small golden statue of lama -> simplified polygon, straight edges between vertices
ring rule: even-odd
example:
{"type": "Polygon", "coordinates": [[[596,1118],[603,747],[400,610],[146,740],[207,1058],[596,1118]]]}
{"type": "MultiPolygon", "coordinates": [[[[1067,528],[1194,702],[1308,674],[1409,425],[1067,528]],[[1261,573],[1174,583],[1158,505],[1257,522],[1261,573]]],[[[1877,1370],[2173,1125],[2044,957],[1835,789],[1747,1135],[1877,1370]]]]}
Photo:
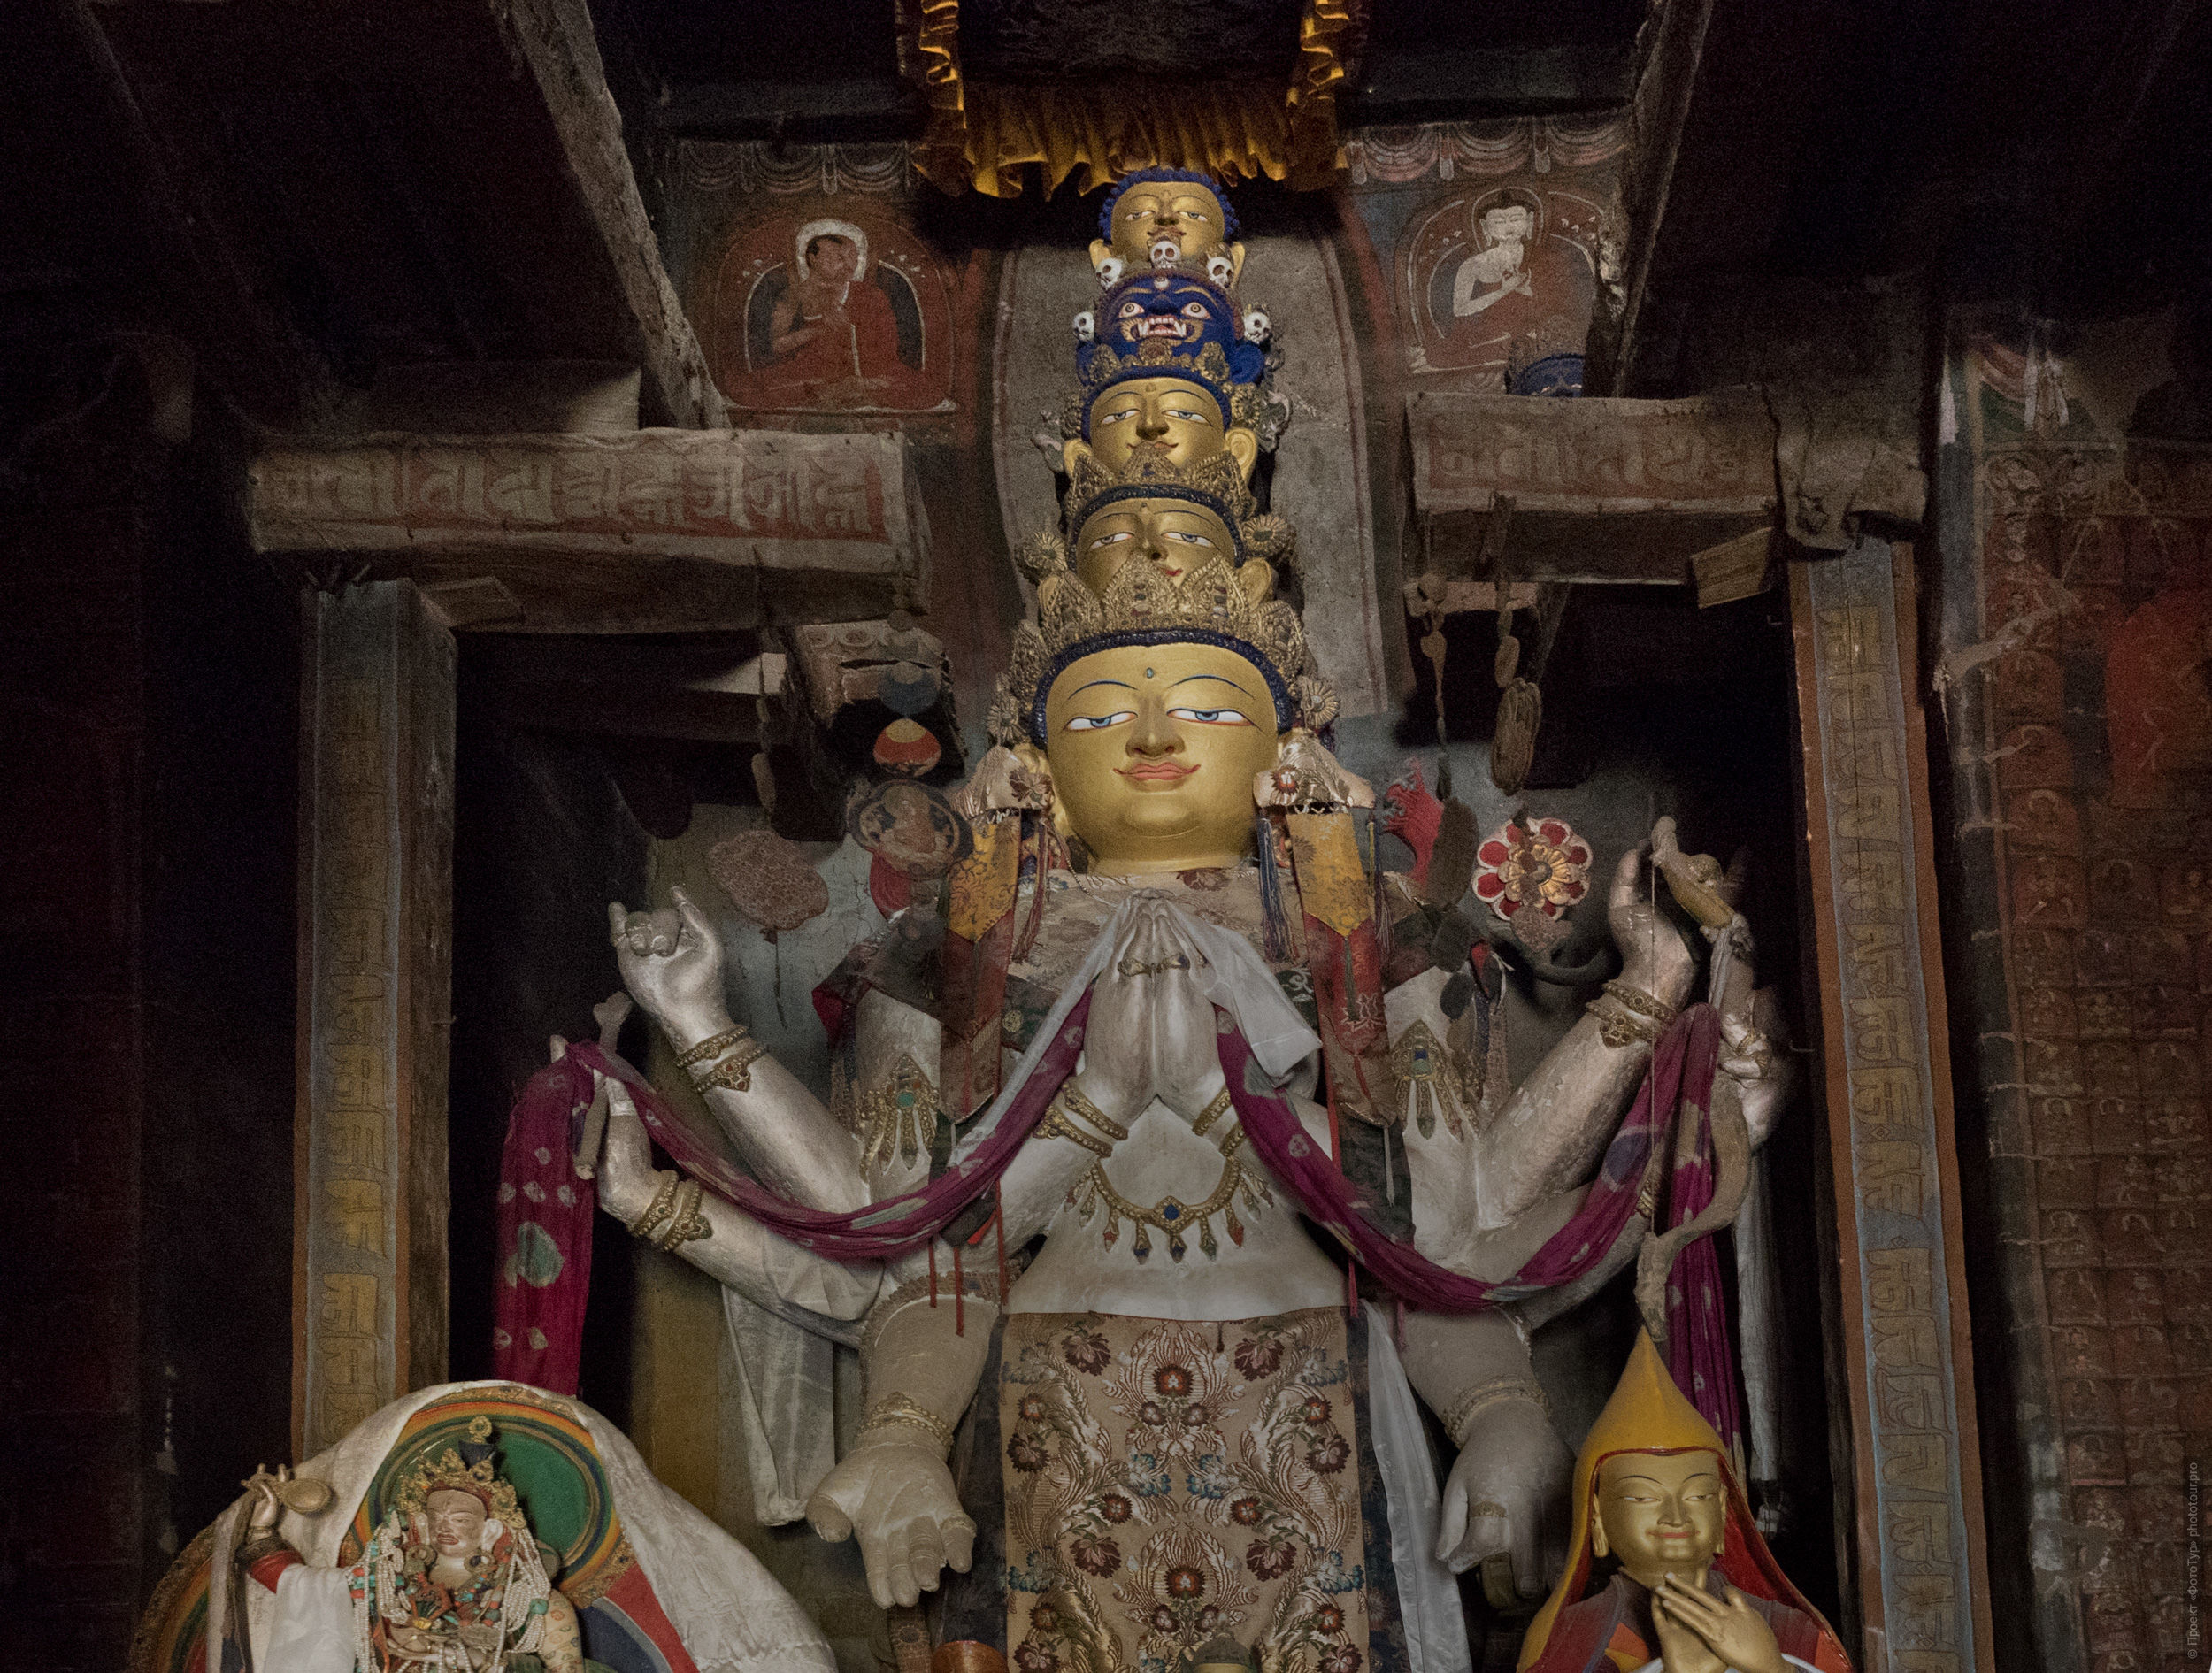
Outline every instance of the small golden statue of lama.
{"type": "Polygon", "coordinates": [[[1719,1437],[1678,1388],[1648,1334],[1640,1332],[1625,1371],[1578,1455],[1573,1485],[1573,1530],[1566,1572],[1529,1628],[1519,1661],[1519,1673],[1850,1673],[1850,1664],[1832,1631],[1785,1577],[1761,1537],[1719,1437]],[[1615,1564],[1609,1581],[1593,1589],[1601,1564],[1615,1564]]]}

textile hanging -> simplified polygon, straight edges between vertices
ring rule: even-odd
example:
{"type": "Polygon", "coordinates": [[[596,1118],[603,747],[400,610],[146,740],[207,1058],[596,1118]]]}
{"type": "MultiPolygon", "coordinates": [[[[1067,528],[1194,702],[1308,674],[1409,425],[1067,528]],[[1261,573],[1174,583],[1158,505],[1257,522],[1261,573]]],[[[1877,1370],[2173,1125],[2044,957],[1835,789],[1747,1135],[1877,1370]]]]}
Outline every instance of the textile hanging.
{"type": "Polygon", "coordinates": [[[513,1107],[503,1154],[497,1205],[494,1367],[497,1378],[568,1394],[577,1393],[583,1315],[588,1289],[596,1189],[595,1181],[576,1177],[572,1159],[595,1088],[591,1069],[572,1050],[531,1078],[513,1107]]]}
{"type": "MultiPolygon", "coordinates": [[[[1696,1237],[1677,1254],[1667,1286],[1667,1363],[1674,1380],[1727,1445],[1740,1477],[1744,1474],[1744,1417],[1717,1249],[1712,1236],[1696,1237]]],[[[1671,1231],[1691,1221],[1712,1203],[1719,1178],[1708,1109],[1710,1087],[1700,1096],[1686,1083],[1682,1093],[1682,1136],[1667,1183],[1663,1225],[1655,1231],[1671,1231]]]]}

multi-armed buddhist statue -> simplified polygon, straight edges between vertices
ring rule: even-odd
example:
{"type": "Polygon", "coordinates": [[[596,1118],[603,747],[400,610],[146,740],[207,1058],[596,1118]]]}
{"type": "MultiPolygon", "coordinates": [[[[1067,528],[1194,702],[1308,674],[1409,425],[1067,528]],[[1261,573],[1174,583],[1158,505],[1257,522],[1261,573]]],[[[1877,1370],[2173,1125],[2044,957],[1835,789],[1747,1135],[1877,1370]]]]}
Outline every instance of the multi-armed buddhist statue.
{"type": "Polygon", "coordinates": [[[1245,257],[1224,194],[1202,177],[1148,169],[1109,196],[1093,258],[1102,291],[1076,315],[1078,392],[1067,411],[1064,525],[1018,554],[1035,595],[989,716],[994,745],[957,800],[973,845],[933,899],[913,905],[824,985],[840,1087],[822,1099],[775,1063],[725,1011],[717,937],[693,904],[613,918],[624,978],[672,1040],[752,1176],[694,1163],[712,1189],[651,1170],[641,1092],[618,1091],[601,1178],[603,1206],[783,1316],[860,1326],[869,1407],[857,1442],[816,1487],[808,1514],[825,1538],[857,1537],[878,1600],[907,1603],[946,1583],[945,1635],[997,1642],[1025,1673],[1167,1667],[1233,1638],[1266,1673],[1468,1665],[1455,1572],[1482,1562],[1494,1596],[1540,1596],[1565,1524],[1571,1457],[1552,1426],[1517,1303],[1557,1310],[1653,1245],[1641,1293],[1675,1355],[1709,1350],[1712,1319],[1663,1300],[1665,1258],[1720,1213],[1778,1101],[1725,902],[1712,932],[1731,952],[1710,1007],[1691,1005],[1699,957],[1656,902],[1646,855],[1621,856],[1608,902],[1619,975],[1516,1089],[1486,1080],[1471,1025],[1481,998],[1467,913],[1378,863],[1374,795],[1327,748],[1337,701],[1310,656],[1298,612],[1294,532],[1255,498],[1255,466],[1270,438],[1265,313],[1239,301],[1245,257]],[[1432,1477],[1416,1396],[1458,1447],[1441,1490],[1432,1477]]]}

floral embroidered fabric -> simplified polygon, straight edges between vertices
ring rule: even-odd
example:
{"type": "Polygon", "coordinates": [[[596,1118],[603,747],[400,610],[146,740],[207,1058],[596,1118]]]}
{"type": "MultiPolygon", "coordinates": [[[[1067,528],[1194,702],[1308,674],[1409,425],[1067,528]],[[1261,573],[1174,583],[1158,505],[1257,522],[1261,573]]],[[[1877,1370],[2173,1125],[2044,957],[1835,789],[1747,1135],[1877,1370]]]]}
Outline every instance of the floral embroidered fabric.
{"type": "Polygon", "coordinates": [[[1009,1647],[1018,1673],[1072,1673],[1076,1668],[1169,1673],[1187,1653],[1225,1634],[1253,1648],[1260,1673],[1363,1673],[1370,1651],[1364,1535],[1352,1366],[1344,1312],[1327,1308],[1224,1324],[1090,1315],[1016,1315],[1007,1319],[1001,1358],[1009,1647]]]}

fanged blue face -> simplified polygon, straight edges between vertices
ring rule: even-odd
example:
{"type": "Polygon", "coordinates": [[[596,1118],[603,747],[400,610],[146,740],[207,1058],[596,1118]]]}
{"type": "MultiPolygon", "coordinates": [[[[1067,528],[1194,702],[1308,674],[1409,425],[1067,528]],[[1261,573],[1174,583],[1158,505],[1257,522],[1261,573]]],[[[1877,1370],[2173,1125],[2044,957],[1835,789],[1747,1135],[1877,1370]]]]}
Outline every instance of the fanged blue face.
{"type": "Polygon", "coordinates": [[[1158,273],[1126,281],[1107,295],[1101,310],[1099,337],[1126,356],[1149,342],[1167,342],[1179,353],[1195,354],[1208,342],[1218,343],[1226,354],[1233,350],[1239,340],[1237,314],[1226,294],[1205,281],[1185,276],[1158,273]]]}

